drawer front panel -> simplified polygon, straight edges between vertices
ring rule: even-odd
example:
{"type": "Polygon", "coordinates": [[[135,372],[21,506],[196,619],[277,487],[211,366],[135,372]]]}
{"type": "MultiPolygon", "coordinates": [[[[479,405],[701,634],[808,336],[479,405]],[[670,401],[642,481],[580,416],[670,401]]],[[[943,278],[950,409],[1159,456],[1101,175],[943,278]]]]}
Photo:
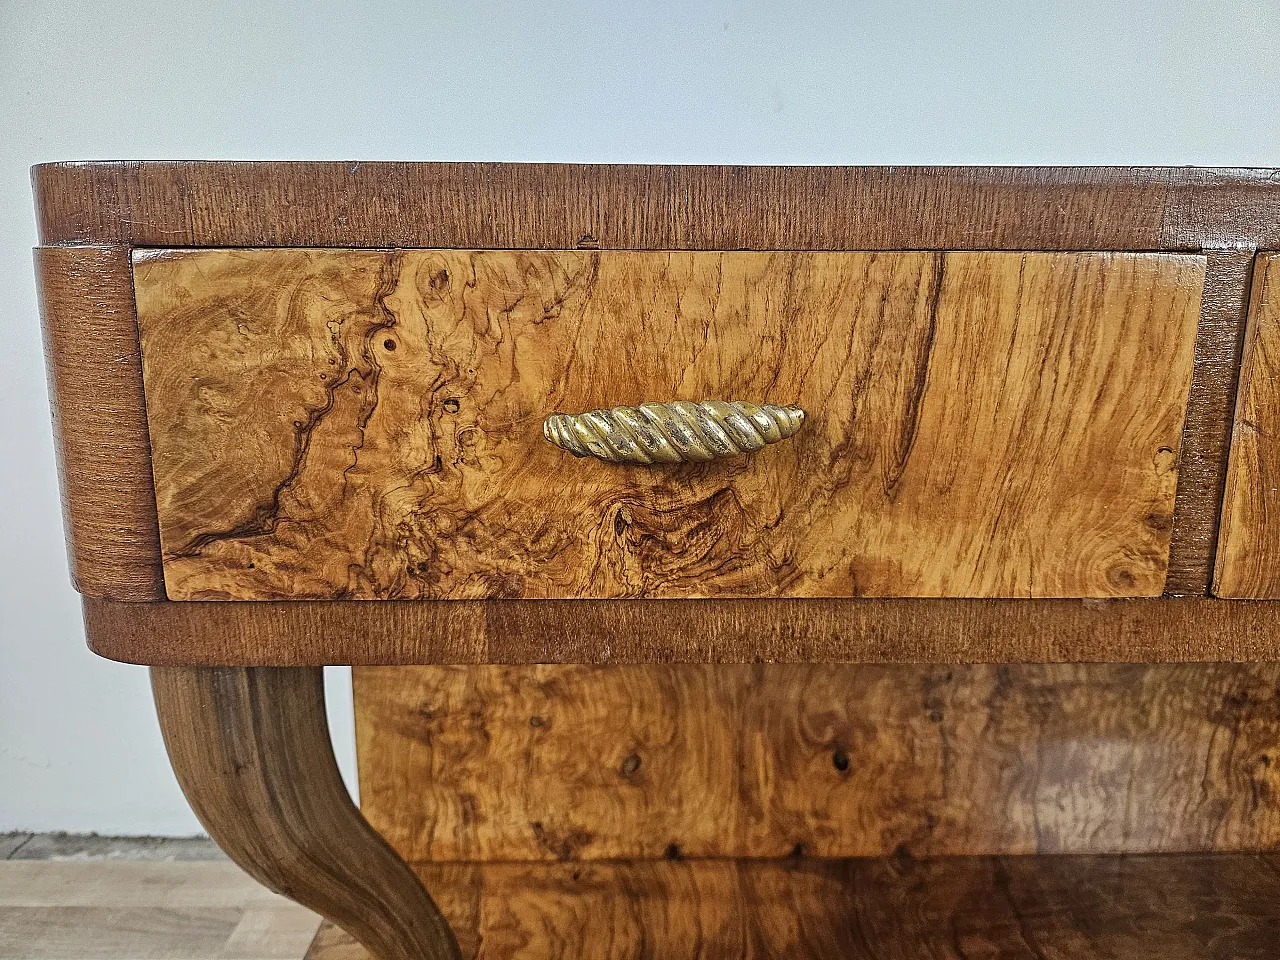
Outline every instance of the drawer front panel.
{"type": "Polygon", "coordinates": [[[135,281],[166,588],[171,599],[816,596],[1097,597],[1159,595],[1165,578],[1181,429],[1190,382],[1205,261],[1192,255],[1088,253],[813,253],[566,251],[373,251],[268,249],[138,252],[135,281]],[[707,399],[799,404],[808,416],[798,435],[749,455],[703,463],[634,467],[574,457],[543,439],[543,417],[640,402],[707,399]]]}
{"type": "Polygon", "coordinates": [[[1245,352],[1243,356],[1216,561],[1214,592],[1219,597],[1250,599],[1280,599],[1280,253],[1257,256],[1249,305],[1245,352]]]}

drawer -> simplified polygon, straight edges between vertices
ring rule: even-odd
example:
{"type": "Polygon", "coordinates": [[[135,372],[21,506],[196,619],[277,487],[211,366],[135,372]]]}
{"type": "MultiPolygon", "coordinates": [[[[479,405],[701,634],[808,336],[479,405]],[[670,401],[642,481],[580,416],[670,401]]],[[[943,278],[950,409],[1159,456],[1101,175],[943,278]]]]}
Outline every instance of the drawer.
{"type": "Polygon", "coordinates": [[[1121,253],[552,251],[203,249],[136,251],[134,275],[166,592],[171,599],[708,597],[712,596],[1105,597],[1160,595],[1165,582],[1182,426],[1190,384],[1205,262],[1201,256],[1121,253]],[[700,462],[638,466],[572,456],[543,437],[545,417],[637,403],[712,400],[799,405],[807,416],[797,434],[752,453],[700,462]]]}
{"type": "Polygon", "coordinates": [[[1249,300],[1247,334],[1241,370],[1215,570],[1214,594],[1223,598],[1258,599],[1280,599],[1280,253],[1259,254],[1254,266],[1252,291],[1249,300]]]}

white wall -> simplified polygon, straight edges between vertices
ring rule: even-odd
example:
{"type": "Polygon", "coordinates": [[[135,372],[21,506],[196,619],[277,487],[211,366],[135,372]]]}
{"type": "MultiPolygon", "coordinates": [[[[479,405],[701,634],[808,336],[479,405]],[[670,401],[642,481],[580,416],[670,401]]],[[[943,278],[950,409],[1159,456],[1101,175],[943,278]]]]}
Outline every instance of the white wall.
{"type": "MultiPolygon", "coordinates": [[[[65,568],[29,250],[34,243],[27,167],[42,160],[114,158],[403,159],[779,163],[1280,164],[1280,3],[1191,0],[1162,3],[729,3],[531,4],[443,3],[19,2],[0,2],[0,436],[0,828],[182,833],[198,829],[166,767],[142,669],[99,661],[87,653],[65,568]]],[[[349,692],[339,689],[334,718],[340,756],[351,756],[349,692]]]]}

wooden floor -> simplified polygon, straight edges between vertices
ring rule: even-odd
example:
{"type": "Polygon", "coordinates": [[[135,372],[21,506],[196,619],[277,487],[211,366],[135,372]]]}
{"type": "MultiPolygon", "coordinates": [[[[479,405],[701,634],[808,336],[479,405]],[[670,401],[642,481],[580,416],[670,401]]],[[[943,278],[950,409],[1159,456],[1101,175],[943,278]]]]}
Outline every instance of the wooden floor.
{"type": "MultiPolygon", "coordinates": [[[[762,861],[674,861],[426,866],[419,871],[457,931],[465,958],[547,960],[760,960],[766,958],[845,960],[1271,960],[1280,957],[1280,854],[1110,856],[1104,857],[1046,856],[1037,857],[762,861]]],[[[324,925],[308,960],[369,960],[366,954],[339,930],[324,925]]]]}
{"type": "Polygon", "coordinates": [[[0,960],[301,960],[320,922],[318,916],[267,890],[225,859],[208,860],[207,843],[130,844],[94,838],[73,843],[45,836],[26,837],[0,836],[0,960]]]}

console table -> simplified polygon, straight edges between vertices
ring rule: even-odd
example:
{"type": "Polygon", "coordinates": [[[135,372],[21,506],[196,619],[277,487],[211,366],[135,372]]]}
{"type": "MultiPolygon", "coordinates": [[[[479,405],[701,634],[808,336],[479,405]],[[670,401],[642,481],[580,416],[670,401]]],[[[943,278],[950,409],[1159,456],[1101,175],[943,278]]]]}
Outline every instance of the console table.
{"type": "MultiPolygon", "coordinates": [[[[149,668],[172,767],[200,820],[229,855],[262,882],[334,920],[380,958],[460,957],[451,926],[411,869],[350,802],[334,763],[324,713],[321,667],[447,664],[930,664],[1273,663],[1280,648],[1280,254],[1280,171],[1164,168],[803,168],[385,163],[106,162],[41,165],[33,170],[41,243],[36,253],[70,563],[94,652],[149,668]]],[[[1232,849],[1231,878],[1254,877],[1259,897],[1204,896],[1174,922],[1147,910],[1135,935],[1163,957],[1191,957],[1215,923],[1235,931],[1222,956],[1275,955],[1280,832],[1269,827],[1170,857],[1162,876],[1174,899],[1208,875],[1194,856],[1232,849]]],[[[1249,798],[1256,823],[1280,822],[1280,685],[1256,708],[1273,734],[1230,795],[1249,798]]],[[[843,931],[839,956],[963,956],[930,922],[894,944],[843,931]]],[[[1022,923],[1021,944],[981,955],[1037,957],[1035,923],[1069,927],[1081,958],[1108,932],[1062,904],[1022,923]]]]}

